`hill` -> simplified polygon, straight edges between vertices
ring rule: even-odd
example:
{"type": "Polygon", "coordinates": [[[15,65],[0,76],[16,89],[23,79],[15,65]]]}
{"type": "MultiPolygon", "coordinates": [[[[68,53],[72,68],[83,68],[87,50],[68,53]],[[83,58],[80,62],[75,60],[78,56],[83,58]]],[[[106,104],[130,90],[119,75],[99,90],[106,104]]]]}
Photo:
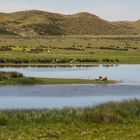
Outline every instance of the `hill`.
{"type": "Polygon", "coordinates": [[[41,11],[35,10],[31,10],[27,11],[23,11],[11,13],[0,13],[0,34],[6,34],[15,35],[15,34],[24,36],[28,36],[49,35],[127,35],[140,34],[140,21],[130,22],[111,22],[104,20],[97,16],[89,13],[83,12],[71,15],[66,15],[41,11]]]}

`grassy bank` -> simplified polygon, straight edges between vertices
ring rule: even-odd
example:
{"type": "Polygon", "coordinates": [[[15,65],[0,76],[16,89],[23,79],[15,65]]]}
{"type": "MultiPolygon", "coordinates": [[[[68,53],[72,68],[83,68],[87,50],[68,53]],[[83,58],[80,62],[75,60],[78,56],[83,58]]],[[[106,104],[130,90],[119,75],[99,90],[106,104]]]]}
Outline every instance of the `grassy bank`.
{"type": "Polygon", "coordinates": [[[109,103],[97,106],[97,107],[73,109],[71,108],[60,109],[46,110],[48,109],[42,110],[0,110],[0,139],[5,140],[11,139],[12,140],[16,140],[20,139],[23,140],[27,140],[36,139],[34,140],[42,139],[57,140],[55,139],[65,140],[63,139],[74,140],[105,140],[103,139],[112,140],[139,140],[140,134],[140,100],[134,100],[130,101],[126,101],[119,103],[109,103]]]}
{"type": "Polygon", "coordinates": [[[110,84],[117,83],[117,81],[113,80],[99,81],[92,79],[94,80],[78,79],[69,79],[53,78],[38,78],[24,77],[21,73],[13,72],[0,72],[0,85],[38,85],[36,84],[41,85],[58,84],[110,84]]]}
{"type": "Polygon", "coordinates": [[[115,64],[140,64],[140,36],[73,36],[57,37],[59,36],[51,37],[39,37],[33,38],[14,36],[0,36],[0,64],[115,64]]]}

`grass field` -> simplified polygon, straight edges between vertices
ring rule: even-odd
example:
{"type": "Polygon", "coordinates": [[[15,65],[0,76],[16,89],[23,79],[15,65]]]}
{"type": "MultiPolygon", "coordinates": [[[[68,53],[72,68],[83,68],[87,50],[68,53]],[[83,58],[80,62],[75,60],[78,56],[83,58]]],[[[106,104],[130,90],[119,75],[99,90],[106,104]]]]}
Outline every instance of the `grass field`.
{"type": "Polygon", "coordinates": [[[109,103],[100,105],[96,107],[91,107],[75,109],[69,108],[60,109],[46,110],[48,109],[42,110],[0,110],[0,139],[3,140],[32,140],[30,139],[37,140],[58,140],[56,139],[63,140],[120,140],[139,140],[140,136],[140,100],[134,100],[130,101],[126,101],[119,103],[109,103]]]}
{"type": "Polygon", "coordinates": [[[0,63],[3,64],[58,64],[93,64],[102,64],[123,63],[121,64],[130,63],[140,63],[140,36],[74,36],[56,37],[58,36],[52,37],[43,37],[33,38],[14,36],[0,36],[0,63]]]}

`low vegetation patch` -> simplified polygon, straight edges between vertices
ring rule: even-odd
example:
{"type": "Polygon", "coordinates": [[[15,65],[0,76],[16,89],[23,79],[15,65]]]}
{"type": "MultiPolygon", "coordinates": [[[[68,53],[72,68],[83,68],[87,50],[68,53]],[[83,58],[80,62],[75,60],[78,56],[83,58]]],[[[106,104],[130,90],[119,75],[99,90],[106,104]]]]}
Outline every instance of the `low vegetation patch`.
{"type": "Polygon", "coordinates": [[[30,85],[41,84],[39,85],[45,84],[43,85],[52,84],[112,84],[118,82],[114,80],[112,80],[99,81],[92,79],[94,80],[78,79],[70,79],[54,78],[38,78],[28,77],[24,77],[21,73],[13,72],[0,72],[0,85],[30,85]]]}

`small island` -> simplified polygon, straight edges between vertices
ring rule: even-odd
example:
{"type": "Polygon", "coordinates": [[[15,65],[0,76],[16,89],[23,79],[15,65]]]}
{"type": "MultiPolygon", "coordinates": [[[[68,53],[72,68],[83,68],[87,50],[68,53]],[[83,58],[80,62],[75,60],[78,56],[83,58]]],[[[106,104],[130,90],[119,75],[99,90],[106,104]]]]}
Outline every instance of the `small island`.
{"type": "Polygon", "coordinates": [[[53,85],[60,84],[113,84],[118,82],[114,80],[107,80],[109,79],[104,80],[92,79],[94,80],[90,79],[70,79],[54,78],[40,78],[26,77],[22,74],[21,73],[13,72],[0,72],[0,85],[48,85],[55,84],[53,85]]]}

